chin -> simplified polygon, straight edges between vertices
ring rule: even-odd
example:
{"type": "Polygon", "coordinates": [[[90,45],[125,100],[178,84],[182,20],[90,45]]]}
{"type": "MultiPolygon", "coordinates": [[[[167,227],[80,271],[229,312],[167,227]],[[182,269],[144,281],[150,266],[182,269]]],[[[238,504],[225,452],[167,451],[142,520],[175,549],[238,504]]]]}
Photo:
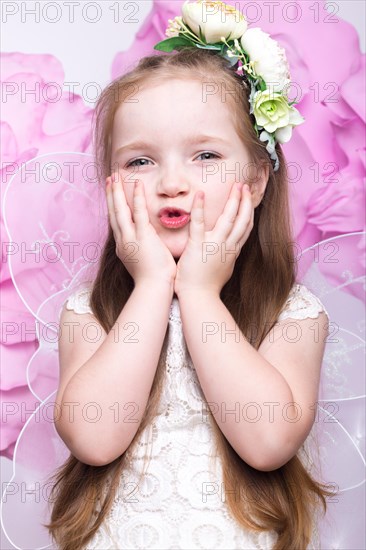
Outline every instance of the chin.
{"type": "Polygon", "coordinates": [[[187,235],[174,235],[172,231],[172,233],[168,238],[164,237],[163,241],[166,247],[168,248],[176,262],[177,263],[183,252],[187,244],[188,240],[187,235]]]}

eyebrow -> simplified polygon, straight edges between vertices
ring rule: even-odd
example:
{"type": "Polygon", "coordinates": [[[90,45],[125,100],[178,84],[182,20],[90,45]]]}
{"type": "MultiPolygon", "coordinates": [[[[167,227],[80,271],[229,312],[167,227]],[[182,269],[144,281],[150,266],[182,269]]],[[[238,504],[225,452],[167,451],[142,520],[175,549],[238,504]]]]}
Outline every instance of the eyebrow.
{"type": "MultiPolygon", "coordinates": [[[[228,141],[218,136],[200,135],[188,137],[187,139],[182,142],[185,144],[195,144],[206,143],[215,143],[215,142],[228,145],[228,141]]],[[[153,143],[149,144],[150,143],[140,140],[124,145],[116,150],[115,155],[123,152],[129,150],[134,150],[151,148],[155,148],[157,144],[153,143]]]]}

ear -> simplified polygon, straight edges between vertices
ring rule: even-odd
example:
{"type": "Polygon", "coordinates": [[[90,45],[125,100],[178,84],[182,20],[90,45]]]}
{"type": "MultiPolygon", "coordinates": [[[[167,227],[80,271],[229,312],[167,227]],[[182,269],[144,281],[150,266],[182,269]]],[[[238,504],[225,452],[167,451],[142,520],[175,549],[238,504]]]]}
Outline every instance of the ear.
{"type": "Polygon", "coordinates": [[[264,195],[268,181],[269,175],[269,166],[268,162],[263,161],[257,169],[255,175],[247,182],[249,185],[252,197],[253,205],[255,209],[260,203],[264,195]]]}

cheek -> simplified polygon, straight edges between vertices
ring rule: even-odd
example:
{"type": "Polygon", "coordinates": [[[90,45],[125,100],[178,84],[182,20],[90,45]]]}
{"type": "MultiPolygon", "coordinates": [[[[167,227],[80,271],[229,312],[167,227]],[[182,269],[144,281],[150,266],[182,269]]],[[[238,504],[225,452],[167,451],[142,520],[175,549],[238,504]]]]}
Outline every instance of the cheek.
{"type": "Polygon", "coordinates": [[[226,191],[223,193],[221,189],[220,191],[210,195],[206,200],[207,208],[207,215],[208,219],[216,221],[223,211],[230,194],[230,191],[226,191]]]}

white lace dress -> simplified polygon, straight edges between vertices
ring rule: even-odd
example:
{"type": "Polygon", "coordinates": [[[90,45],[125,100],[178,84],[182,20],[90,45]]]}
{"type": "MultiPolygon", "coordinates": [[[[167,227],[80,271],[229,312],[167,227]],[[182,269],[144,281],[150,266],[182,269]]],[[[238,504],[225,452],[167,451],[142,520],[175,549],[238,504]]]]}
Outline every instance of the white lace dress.
{"type": "MultiPolygon", "coordinates": [[[[203,413],[205,400],[183,336],[178,298],[172,300],[169,322],[170,327],[165,382],[158,412],[152,424],[142,432],[137,451],[130,462],[129,469],[123,472],[119,490],[112,508],[105,521],[85,550],[134,549],[179,549],[183,550],[204,549],[257,549],[270,550],[276,538],[275,533],[252,533],[245,530],[232,519],[225,504],[221,467],[219,460],[213,460],[213,432],[207,417],[203,413]],[[137,485],[146,452],[150,458],[141,482],[137,485]]],[[[326,311],[320,300],[303,285],[295,284],[278,320],[290,317],[295,319],[316,318],[322,310],[326,311]]],[[[87,287],[71,296],[66,306],[78,313],[92,312],[88,304],[90,292],[87,287]]],[[[319,548],[315,531],[314,540],[308,548],[319,548]]]]}

